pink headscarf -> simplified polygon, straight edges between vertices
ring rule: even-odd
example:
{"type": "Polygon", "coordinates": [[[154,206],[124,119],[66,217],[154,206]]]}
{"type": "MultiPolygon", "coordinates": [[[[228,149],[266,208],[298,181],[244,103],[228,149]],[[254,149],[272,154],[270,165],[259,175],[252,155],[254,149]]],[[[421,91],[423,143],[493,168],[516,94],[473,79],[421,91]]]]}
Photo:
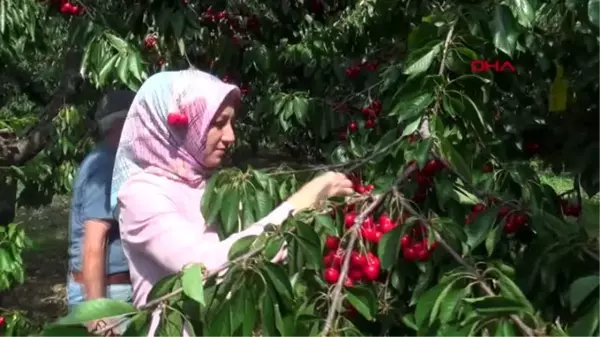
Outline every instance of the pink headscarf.
{"type": "Polygon", "coordinates": [[[236,86],[225,83],[213,75],[197,70],[190,70],[163,72],[153,75],[142,85],[135,98],[127,115],[117,153],[113,173],[111,203],[113,211],[116,207],[116,197],[120,187],[132,176],[144,170],[150,171],[154,174],[168,177],[172,179],[182,180],[191,185],[200,186],[204,180],[207,172],[202,163],[202,157],[209,125],[224,100],[229,96],[235,100],[239,100],[240,92],[236,86]],[[171,126],[167,124],[168,113],[181,113],[187,115],[190,123],[186,126],[171,126]]]}

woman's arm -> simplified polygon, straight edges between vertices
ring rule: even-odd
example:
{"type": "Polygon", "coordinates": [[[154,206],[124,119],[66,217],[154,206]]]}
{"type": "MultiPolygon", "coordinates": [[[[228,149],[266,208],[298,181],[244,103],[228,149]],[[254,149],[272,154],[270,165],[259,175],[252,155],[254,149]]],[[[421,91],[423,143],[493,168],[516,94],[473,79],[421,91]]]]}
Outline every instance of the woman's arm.
{"type": "Polygon", "coordinates": [[[131,182],[123,192],[119,194],[120,213],[120,223],[123,241],[129,248],[147,256],[158,263],[163,269],[173,273],[179,272],[185,265],[192,263],[201,263],[210,271],[219,270],[228,260],[228,252],[235,242],[241,238],[253,235],[260,235],[267,224],[279,225],[289,216],[294,209],[290,203],[283,203],[260,221],[241,232],[233,234],[223,241],[219,241],[213,233],[206,233],[206,227],[199,223],[193,223],[179,214],[176,204],[160,189],[156,186],[139,182],[131,182]]]}
{"type": "Polygon", "coordinates": [[[206,233],[206,227],[199,223],[194,223],[180,215],[176,203],[167,194],[167,189],[158,182],[154,184],[144,180],[133,179],[123,186],[119,194],[119,209],[122,240],[129,248],[150,257],[163,268],[173,273],[179,272],[183,266],[192,263],[201,263],[210,271],[220,269],[228,260],[228,252],[235,242],[241,238],[252,235],[259,235],[264,231],[264,227],[269,224],[279,225],[293,213],[309,207],[317,201],[335,195],[346,195],[352,192],[351,183],[344,177],[334,173],[327,173],[311,181],[265,217],[242,232],[236,233],[221,242],[213,233],[206,233]]]}

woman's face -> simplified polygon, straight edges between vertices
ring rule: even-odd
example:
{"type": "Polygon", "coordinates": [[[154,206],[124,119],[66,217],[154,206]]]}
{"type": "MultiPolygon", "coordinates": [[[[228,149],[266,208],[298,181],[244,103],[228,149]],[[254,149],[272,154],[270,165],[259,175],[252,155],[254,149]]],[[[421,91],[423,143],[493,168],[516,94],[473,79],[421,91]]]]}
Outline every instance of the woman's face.
{"type": "Polygon", "coordinates": [[[212,120],[207,134],[206,145],[203,156],[203,164],[209,168],[217,167],[221,162],[226,152],[227,148],[231,146],[235,141],[235,136],[233,126],[235,114],[235,110],[233,106],[225,104],[212,120]]]}

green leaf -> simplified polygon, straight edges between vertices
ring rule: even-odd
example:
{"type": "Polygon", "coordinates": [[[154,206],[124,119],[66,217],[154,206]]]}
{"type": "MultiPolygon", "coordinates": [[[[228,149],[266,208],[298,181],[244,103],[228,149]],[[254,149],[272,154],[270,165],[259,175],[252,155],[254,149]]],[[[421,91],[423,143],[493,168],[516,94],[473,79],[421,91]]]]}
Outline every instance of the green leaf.
{"type": "Polygon", "coordinates": [[[569,336],[598,336],[594,334],[599,324],[599,314],[600,316],[599,307],[599,302],[597,301],[593,308],[586,314],[582,317],[577,320],[573,325],[568,328],[569,336]]]}
{"type": "Polygon", "coordinates": [[[145,312],[141,312],[135,315],[129,322],[126,330],[123,334],[123,336],[147,336],[148,334],[152,317],[150,312],[146,311],[145,312]]]}
{"type": "Polygon", "coordinates": [[[433,144],[433,138],[428,138],[426,139],[420,140],[417,144],[416,148],[413,153],[413,157],[417,164],[419,168],[423,168],[425,164],[428,160],[433,144]]]}
{"type": "Polygon", "coordinates": [[[87,331],[86,327],[79,325],[74,326],[54,325],[45,326],[40,335],[42,336],[46,336],[50,337],[55,336],[97,336],[87,331]]]}
{"type": "Polygon", "coordinates": [[[463,299],[463,301],[471,304],[476,311],[480,314],[484,314],[488,315],[497,314],[501,315],[518,313],[527,310],[527,307],[521,302],[511,299],[506,298],[501,296],[485,296],[487,297],[473,298],[463,299]]]}
{"type": "Polygon", "coordinates": [[[108,76],[114,69],[114,67],[118,59],[118,54],[115,54],[106,62],[98,74],[98,80],[97,78],[98,83],[102,85],[105,84],[108,76]]]}
{"type": "Polygon", "coordinates": [[[494,16],[490,26],[493,36],[493,42],[496,48],[508,55],[512,57],[516,47],[518,36],[518,32],[516,29],[516,24],[515,19],[509,7],[505,5],[496,5],[494,9],[494,16]]]}
{"type": "Polygon", "coordinates": [[[447,138],[440,138],[439,141],[441,154],[450,164],[456,171],[460,176],[460,178],[465,180],[467,184],[472,183],[472,176],[471,172],[470,167],[462,156],[450,142],[447,138]]]}
{"type": "Polygon", "coordinates": [[[384,234],[379,243],[377,250],[379,259],[380,257],[381,269],[389,269],[397,263],[400,250],[400,239],[403,232],[402,226],[398,226],[390,231],[384,234]]]}
{"type": "MultiPolygon", "coordinates": [[[[441,42],[436,44],[428,51],[423,55],[418,57],[418,59],[412,60],[406,67],[403,74],[410,75],[417,75],[426,72],[431,66],[434,60],[439,54],[441,50],[442,44],[441,42]]],[[[414,54],[420,54],[419,52],[424,49],[428,49],[431,47],[427,46],[419,50],[414,52],[414,54]]],[[[412,54],[409,58],[413,58],[412,54]]]]}
{"type": "Polygon", "coordinates": [[[239,208],[240,198],[239,190],[235,188],[231,188],[224,193],[223,200],[220,211],[220,217],[222,221],[222,229],[226,236],[228,236],[237,231],[238,215],[239,208]]]}
{"type": "Polygon", "coordinates": [[[434,102],[435,98],[433,94],[428,92],[424,92],[426,93],[421,93],[404,96],[399,97],[394,104],[392,109],[389,115],[395,116],[399,116],[398,121],[401,122],[414,119],[424,112],[427,107],[428,107],[434,102]]]}
{"type": "Polygon", "coordinates": [[[571,311],[575,312],[577,309],[584,301],[587,297],[588,298],[600,285],[599,275],[592,275],[588,276],[582,277],[574,281],[571,285],[569,291],[569,300],[571,311]]]}
{"type": "Polygon", "coordinates": [[[425,292],[420,296],[416,302],[415,315],[415,322],[417,326],[421,329],[429,325],[430,320],[433,310],[435,304],[440,295],[443,291],[449,284],[438,284],[425,292]]]}
{"type": "Polygon", "coordinates": [[[231,261],[236,259],[240,257],[249,252],[252,245],[255,241],[258,236],[256,235],[249,235],[251,236],[246,236],[239,239],[234,242],[228,253],[228,259],[231,261]]]}
{"type": "Polygon", "coordinates": [[[472,250],[484,241],[488,235],[488,233],[492,227],[496,220],[498,212],[498,207],[490,207],[479,214],[475,220],[471,223],[466,226],[467,244],[472,250]]]}
{"type": "Polygon", "coordinates": [[[357,286],[346,289],[346,298],[350,304],[352,304],[361,315],[366,319],[370,321],[373,321],[376,314],[377,306],[377,299],[376,295],[371,288],[357,286]]]}
{"type": "Polygon", "coordinates": [[[201,211],[203,216],[206,220],[206,222],[210,224],[214,223],[215,219],[217,215],[221,205],[223,194],[218,197],[216,185],[219,175],[215,174],[210,177],[205,187],[204,192],[202,197],[201,206],[201,211]],[[216,199],[220,198],[221,200],[216,199]]]}
{"type": "Polygon", "coordinates": [[[182,282],[183,290],[184,294],[202,305],[206,305],[204,296],[203,275],[203,270],[201,265],[195,264],[191,266],[184,269],[182,277],[182,282]]]}
{"type": "Polygon", "coordinates": [[[105,36],[111,45],[121,53],[125,52],[127,50],[128,46],[127,42],[119,37],[115,35],[108,33],[104,33],[105,36]]]}
{"type": "Polygon", "coordinates": [[[495,336],[504,336],[508,337],[517,336],[517,331],[514,326],[511,320],[507,319],[502,319],[498,325],[496,331],[495,336]]]}
{"type": "Polygon", "coordinates": [[[500,287],[500,295],[520,302],[526,306],[529,312],[534,312],[534,308],[521,289],[512,279],[498,268],[490,268],[491,271],[494,271],[494,274],[500,287]]]}
{"type": "Polygon", "coordinates": [[[274,202],[272,198],[269,194],[264,191],[260,190],[255,190],[256,202],[256,216],[260,219],[264,217],[269,214],[272,210],[274,206],[274,202]]]}
{"type": "Polygon", "coordinates": [[[173,290],[173,289],[176,284],[180,279],[180,274],[174,274],[165,277],[159,280],[152,288],[147,296],[147,301],[153,300],[165,295],[173,290]]]}
{"type": "Polygon", "coordinates": [[[267,286],[268,287],[262,297],[261,310],[262,323],[261,326],[262,330],[262,334],[266,336],[276,336],[278,335],[274,318],[275,314],[274,310],[276,303],[276,298],[271,288],[267,286]]]}
{"type": "Polygon", "coordinates": [[[289,279],[282,266],[269,262],[265,262],[262,267],[264,274],[273,286],[278,295],[283,299],[285,304],[289,304],[293,303],[293,290],[289,281],[289,279]]]}
{"type": "Polygon", "coordinates": [[[466,294],[467,291],[464,287],[459,289],[451,289],[446,296],[444,301],[442,302],[440,310],[439,319],[442,324],[446,324],[455,319],[455,314],[462,303],[461,303],[466,294]]]}
{"type": "Polygon", "coordinates": [[[535,12],[532,6],[528,0],[512,0],[511,6],[520,24],[528,28],[532,28],[535,18],[535,12]]]}
{"type": "Polygon", "coordinates": [[[303,254],[306,258],[306,262],[310,264],[308,267],[315,269],[320,269],[322,264],[321,243],[318,236],[312,228],[304,223],[298,221],[295,224],[297,231],[296,241],[300,247],[303,254]]]}
{"type": "Polygon", "coordinates": [[[97,299],[83,302],[74,306],[73,310],[65,317],[60,319],[56,324],[65,325],[71,325],[80,324],[99,319],[126,315],[136,313],[136,309],[132,304],[116,300],[106,298],[97,299]]]}
{"type": "Polygon", "coordinates": [[[600,0],[589,0],[588,3],[588,15],[590,22],[596,26],[597,28],[600,24],[600,0]]]}
{"type": "Polygon", "coordinates": [[[326,232],[331,235],[338,235],[338,229],[335,225],[333,220],[330,216],[322,215],[317,215],[315,218],[316,226],[325,229],[326,232]]]}
{"type": "Polygon", "coordinates": [[[492,255],[497,244],[502,236],[503,231],[503,227],[504,226],[500,225],[492,229],[488,234],[485,243],[486,249],[488,253],[488,256],[492,256],[492,255]]]}
{"type": "Polygon", "coordinates": [[[459,281],[459,278],[455,278],[447,284],[439,294],[436,299],[432,308],[429,318],[429,323],[428,321],[429,326],[433,325],[433,324],[438,317],[438,313],[441,317],[443,307],[447,300],[448,295],[450,295],[454,289],[454,285],[459,281]]]}
{"type": "Polygon", "coordinates": [[[158,328],[156,332],[156,336],[183,336],[184,319],[181,314],[177,311],[169,307],[166,307],[163,312],[161,316],[160,322],[158,328]]]}

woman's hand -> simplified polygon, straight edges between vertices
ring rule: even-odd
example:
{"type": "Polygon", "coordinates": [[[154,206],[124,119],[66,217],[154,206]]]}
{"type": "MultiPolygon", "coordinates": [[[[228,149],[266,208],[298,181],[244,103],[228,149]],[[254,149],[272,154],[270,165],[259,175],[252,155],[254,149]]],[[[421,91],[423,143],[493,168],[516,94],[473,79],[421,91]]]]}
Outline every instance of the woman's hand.
{"type": "Polygon", "coordinates": [[[288,202],[295,206],[296,212],[309,207],[319,201],[338,196],[347,196],[354,193],[353,184],[345,174],[329,171],[315,178],[306,184],[297,192],[288,199],[288,202]]]}

